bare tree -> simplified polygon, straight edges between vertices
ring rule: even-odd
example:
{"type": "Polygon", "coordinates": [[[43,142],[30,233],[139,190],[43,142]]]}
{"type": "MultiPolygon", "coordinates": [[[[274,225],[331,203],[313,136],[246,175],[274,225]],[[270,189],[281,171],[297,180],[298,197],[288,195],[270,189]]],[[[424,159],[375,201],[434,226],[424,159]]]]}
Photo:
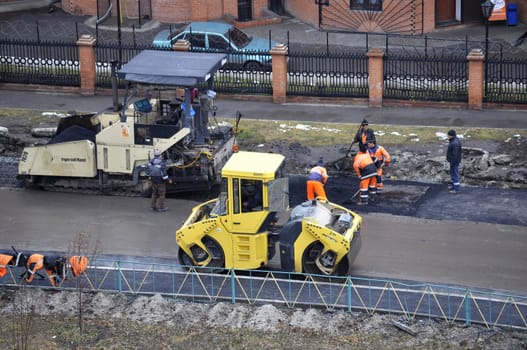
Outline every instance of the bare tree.
{"type": "Polygon", "coordinates": [[[36,315],[35,309],[37,301],[36,293],[35,289],[28,288],[24,282],[15,290],[12,296],[13,322],[10,323],[12,340],[12,348],[15,350],[26,350],[30,349],[30,336],[33,332],[34,322],[36,315]]]}
{"type": "MultiPolygon", "coordinates": [[[[71,264],[72,259],[82,259],[82,257],[86,257],[88,264],[87,268],[93,263],[98,253],[100,242],[97,240],[92,240],[90,234],[83,232],[79,232],[69,244],[68,256],[71,264]]],[[[78,292],[78,321],[79,331],[82,336],[84,328],[83,319],[83,290],[88,280],[83,270],[80,275],[74,276],[75,280],[76,288],[78,292]]]]}

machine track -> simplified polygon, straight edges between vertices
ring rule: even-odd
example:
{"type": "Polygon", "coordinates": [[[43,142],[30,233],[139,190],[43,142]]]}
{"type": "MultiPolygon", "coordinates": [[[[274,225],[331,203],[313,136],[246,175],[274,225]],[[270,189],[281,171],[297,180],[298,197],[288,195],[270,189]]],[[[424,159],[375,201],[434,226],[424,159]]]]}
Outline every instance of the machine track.
{"type": "MultiPolygon", "coordinates": [[[[90,180],[83,180],[83,186],[75,186],[71,184],[76,181],[67,180],[70,184],[68,186],[60,185],[53,185],[53,183],[41,183],[33,186],[33,187],[52,192],[74,193],[85,194],[102,195],[100,194],[108,195],[130,197],[144,197],[148,194],[141,190],[143,187],[140,183],[134,186],[124,186],[122,185],[108,186],[101,190],[97,180],[95,179],[89,183],[90,180]]],[[[0,156],[0,188],[20,188],[24,187],[24,181],[17,179],[19,158],[15,157],[8,157],[0,156]]]]}
{"type": "Polygon", "coordinates": [[[16,188],[21,187],[21,183],[17,179],[18,166],[19,158],[15,157],[10,157],[0,156],[0,188],[16,188]]]}

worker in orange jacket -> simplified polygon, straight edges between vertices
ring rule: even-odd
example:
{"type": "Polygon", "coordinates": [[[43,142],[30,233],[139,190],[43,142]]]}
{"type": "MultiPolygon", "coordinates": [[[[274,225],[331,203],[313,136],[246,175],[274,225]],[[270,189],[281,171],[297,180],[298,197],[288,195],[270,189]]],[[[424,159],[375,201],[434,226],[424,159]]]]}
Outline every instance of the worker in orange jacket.
{"type": "Polygon", "coordinates": [[[369,194],[376,194],[376,182],[377,170],[375,165],[368,151],[367,150],[363,152],[358,152],[355,156],[353,164],[354,171],[360,179],[360,184],[359,205],[368,205],[369,194]]]}
{"type": "Polygon", "coordinates": [[[88,259],[84,256],[71,256],[69,259],[69,263],[72,271],[73,277],[76,277],[84,273],[88,265],[88,259]]]}
{"type": "Polygon", "coordinates": [[[390,155],[383,146],[377,145],[375,140],[371,139],[368,142],[368,151],[377,169],[377,175],[376,179],[377,185],[376,183],[377,194],[382,194],[384,186],[382,177],[383,171],[383,167],[389,166],[391,159],[390,155]]]}
{"type": "Polygon", "coordinates": [[[321,157],[317,163],[310,171],[307,180],[307,200],[315,200],[315,194],[317,199],[327,201],[327,197],[325,192],[324,185],[327,183],[328,177],[327,171],[323,165],[323,161],[321,157]]]}
{"type": "Polygon", "coordinates": [[[0,254],[0,278],[2,278],[7,274],[7,270],[8,266],[14,266],[15,261],[15,257],[14,255],[6,254],[0,254]]]}
{"type": "MultiPolygon", "coordinates": [[[[55,287],[58,282],[60,282],[60,279],[65,277],[66,273],[65,268],[66,258],[57,256],[46,257],[40,254],[32,254],[28,259],[26,266],[26,271],[25,273],[27,282],[32,282],[34,278],[38,273],[39,270],[44,269],[52,286],[55,287]]],[[[42,277],[41,275],[38,276],[42,277]]]]}

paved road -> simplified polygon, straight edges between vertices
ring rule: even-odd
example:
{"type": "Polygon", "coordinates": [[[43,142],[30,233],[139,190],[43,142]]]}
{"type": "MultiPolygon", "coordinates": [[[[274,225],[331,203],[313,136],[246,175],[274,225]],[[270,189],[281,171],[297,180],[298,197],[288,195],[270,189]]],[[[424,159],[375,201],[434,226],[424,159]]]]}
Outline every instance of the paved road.
{"type": "MultiPolygon", "coordinates": [[[[524,260],[527,247],[525,227],[521,226],[440,220],[431,220],[374,213],[364,215],[363,246],[353,270],[354,275],[394,279],[411,280],[515,291],[523,294],[527,292],[527,265],[524,260]]],[[[177,253],[175,231],[197,201],[185,199],[166,199],[171,211],[164,213],[150,212],[148,199],[83,195],[22,190],[0,190],[0,221],[0,249],[8,249],[12,245],[24,251],[67,251],[69,242],[77,232],[86,232],[101,243],[101,254],[164,258],[175,258],[177,253]]]]}

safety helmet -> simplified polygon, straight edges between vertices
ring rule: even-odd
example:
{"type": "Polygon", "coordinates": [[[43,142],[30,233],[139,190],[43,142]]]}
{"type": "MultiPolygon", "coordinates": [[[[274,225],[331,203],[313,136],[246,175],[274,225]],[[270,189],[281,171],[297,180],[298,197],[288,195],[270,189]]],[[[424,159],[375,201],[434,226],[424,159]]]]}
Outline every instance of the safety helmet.
{"type": "Polygon", "coordinates": [[[161,151],[159,149],[155,149],[154,152],[154,156],[157,157],[161,156],[161,151]]]}

